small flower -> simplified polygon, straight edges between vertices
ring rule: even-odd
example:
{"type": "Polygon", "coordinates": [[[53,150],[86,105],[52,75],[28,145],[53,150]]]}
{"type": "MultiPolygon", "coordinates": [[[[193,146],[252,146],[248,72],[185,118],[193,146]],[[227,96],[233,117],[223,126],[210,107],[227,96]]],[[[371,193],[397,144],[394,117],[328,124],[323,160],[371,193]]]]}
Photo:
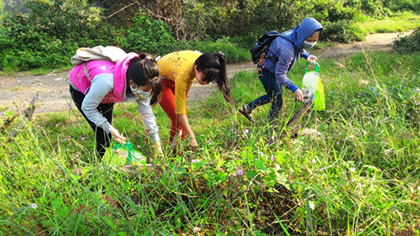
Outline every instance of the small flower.
{"type": "Polygon", "coordinates": [[[39,125],[37,125],[36,128],[39,129],[42,127],[39,125]]]}
{"type": "Polygon", "coordinates": [[[340,142],[335,143],[338,145],[340,145],[340,142]]]}
{"type": "Polygon", "coordinates": [[[275,159],[274,155],[271,155],[270,160],[271,158],[271,162],[272,160],[274,163],[275,159]]]}
{"type": "Polygon", "coordinates": [[[81,137],[80,140],[83,141],[87,138],[85,137],[81,137]]]}
{"type": "Polygon", "coordinates": [[[36,209],[38,207],[36,203],[32,203],[34,204],[30,204],[30,207],[34,209],[36,209]]]}
{"type": "Polygon", "coordinates": [[[361,95],[361,94],[360,92],[357,96],[359,99],[361,95]]]}
{"type": "Polygon", "coordinates": [[[258,158],[255,158],[255,161],[258,161],[258,158]]]}
{"type": "Polygon", "coordinates": [[[316,163],[316,160],[314,159],[311,160],[312,163],[316,163]]]}
{"type": "Polygon", "coordinates": [[[370,91],[373,91],[373,88],[370,88],[370,91]]]}
{"type": "Polygon", "coordinates": [[[246,129],[244,131],[246,134],[250,132],[248,131],[250,130],[246,129]]]}
{"type": "Polygon", "coordinates": [[[201,231],[201,228],[197,227],[194,227],[193,230],[194,233],[197,233],[201,231]]]}
{"type": "Polygon", "coordinates": [[[350,168],[351,173],[352,172],[355,172],[355,168],[351,167],[353,168],[350,168]]]}
{"type": "Polygon", "coordinates": [[[375,93],[375,97],[378,97],[377,93],[376,95],[375,93]]]}
{"type": "Polygon", "coordinates": [[[245,173],[244,172],[241,168],[239,171],[238,169],[237,175],[241,176],[245,173]]]}

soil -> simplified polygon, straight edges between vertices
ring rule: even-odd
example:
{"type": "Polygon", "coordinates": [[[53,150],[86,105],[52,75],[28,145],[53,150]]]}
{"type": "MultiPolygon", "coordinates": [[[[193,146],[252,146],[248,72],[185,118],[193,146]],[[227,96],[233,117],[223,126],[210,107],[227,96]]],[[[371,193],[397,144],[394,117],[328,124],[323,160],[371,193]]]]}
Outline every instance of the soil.
{"type": "MultiPolygon", "coordinates": [[[[36,93],[39,92],[38,101],[36,104],[35,114],[50,113],[59,111],[63,111],[75,108],[69,94],[68,71],[62,72],[58,72],[52,71],[51,73],[37,76],[22,72],[9,76],[0,76],[0,116],[3,116],[6,111],[11,110],[22,110],[26,109],[36,93]]],[[[319,58],[337,58],[345,56],[352,53],[375,50],[378,51],[391,51],[393,43],[397,38],[412,32],[407,32],[403,33],[394,33],[374,34],[367,36],[365,41],[342,45],[338,45],[313,52],[311,52],[319,58]]],[[[217,89],[215,85],[208,85],[204,86],[194,83],[188,96],[188,101],[199,101],[204,100],[211,94],[213,89],[217,89]]],[[[242,71],[246,71],[250,72],[255,71],[256,67],[251,61],[247,63],[233,64],[227,66],[227,74],[230,79],[236,72],[242,71]]]]}

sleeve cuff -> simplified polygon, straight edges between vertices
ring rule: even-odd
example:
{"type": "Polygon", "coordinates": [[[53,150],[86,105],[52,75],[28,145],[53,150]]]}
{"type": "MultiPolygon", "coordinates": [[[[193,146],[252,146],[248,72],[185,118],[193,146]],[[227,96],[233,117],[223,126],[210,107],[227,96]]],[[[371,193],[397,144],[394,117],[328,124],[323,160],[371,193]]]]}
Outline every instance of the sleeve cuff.
{"type": "Polygon", "coordinates": [[[153,143],[159,142],[160,140],[160,138],[157,132],[156,133],[150,134],[150,137],[153,143]]]}
{"type": "Polygon", "coordinates": [[[294,93],[298,88],[296,85],[292,84],[291,84],[288,89],[289,89],[294,93]]]}
{"type": "Polygon", "coordinates": [[[305,51],[302,55],[304,59],[306,59],[311,55],[309,53],[305,51]]]}
{"type": "Polygon", "coordinates": [[[104,122],[102,126],[103,126],[103,128],[106,132],[108,135],[110,132],[111,126],[109,122],[104,122]]]}

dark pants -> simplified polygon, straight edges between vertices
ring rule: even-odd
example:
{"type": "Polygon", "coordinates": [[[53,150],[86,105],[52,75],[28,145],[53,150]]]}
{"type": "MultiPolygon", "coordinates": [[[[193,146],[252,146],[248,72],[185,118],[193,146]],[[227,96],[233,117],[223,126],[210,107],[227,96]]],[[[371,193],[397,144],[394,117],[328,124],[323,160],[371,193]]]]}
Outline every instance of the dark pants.
{"type": "Polygon", "coordinates": [[[262,70],[259,74],[259,78],[265,89],[266,93],[265,95],[261,96],[247,105],[251,111],[257,107],[271,102],[271,108],[269,114],[269,119],[272,120],[278,117],[281,108],[283,103],[282,90],[281,86],[276,79],[275,74],[266,69],[262,69],[262,70]]]}
{"type": "MultiPolygon", "coordinates": [[[[107,134],[105,130],[97,126],[87,118],[81,108],[83,100],[84,100],[85,96],[84,94],[76,90],[70,85],[70,93],[75,104],[78,109],[82,114],[89,124],[95,133],[96,139],[96,149],[101,158],[102,158],[106,151],[106,150],[110,145],[111,138],[111,134],[107,134]]],[[[114,103],[101,103],[97,108],[100,113],[105,117],[110,124],[112,123],[112,119],[113,107],[114,103]]]]}

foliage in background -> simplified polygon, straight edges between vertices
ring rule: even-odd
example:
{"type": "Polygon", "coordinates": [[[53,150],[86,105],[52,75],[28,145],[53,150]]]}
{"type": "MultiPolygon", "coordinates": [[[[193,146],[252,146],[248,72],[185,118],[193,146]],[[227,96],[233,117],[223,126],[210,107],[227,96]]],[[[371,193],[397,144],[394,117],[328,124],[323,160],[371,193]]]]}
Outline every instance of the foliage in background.
{"type": "Polygon", "coordinates": [[[162,55],[177,50],[187,49],[205,51],[213,49],[224,50],[229,62],[239,62],[250,58],[245,52],[251,48],[257,39],[263,32],[273,29],[282,31],[293,28],[306,16],[315,17],[325,26],[320,40],[345,43],[364,39],[364,35],[372,32],[400,31],[418,25],[418,21],[409,19],[403,16],[405,22],[389,24],[381,20],[373,26],[361,22],[377,22],[377,19],[393,15],[388,6],[400,6],[399,10],[410,9],[418,5],[418,0],[396,0],[389,4],[381,0],[302,0],[298,1],[286,0],[245,0],[241,1],[231,0],[194,0],[184,1],[178,0],[160,1],[134,0],[130,1],[80,0],[25,0],[26,4],[6,2],[6,15],[0,19],[0,69],[8,71],[26,70],[39,67],[50,68],[69,64],[69,59],[78,47],[91,47],[99,45],[112,45],[121,47],[127,51],[145,51],[157,55],[162,55]],[[14,8],[22,12],[13,12],[14,8]]]}
{"type": "Polygon", "coordinates": [[[418,0],[384,0],[384,5],[388,8],[393,11],[409,10],[413,11],[420,12],[420,1],[418,0]]]}
{"type": "Polygon", "coordinates": [[[82,8],[79,6],[71,6],[63,2],[57,1],[53,3],[34,1],[25,6],[31,10],[30,14],[22,14],[18,12],[10,13],[2,19],[0,33],[0,68],[4,68],[24,70],[40,67],[53,67],[69,64],[69,59],[75,52],[78,47],[86,46],[91,47],[98,45],[107,45],[112,44],[117,35],[116,30],[109,24],[102,23],[100,16],[100,9],[96,8],[82,8]]]}
{"type": "Polygon", "coordinates": [[[119,37],[118,40],[121,47],[127,51],[143,52],[147,52],[162,55],[174,50],[177,44],[177,40],[173,37],[168,25],[161,21],[156,20],[147,16],[143,14],[140,14],[132,19],[132,24],[121,34],[126,36],[124,37],[119,37]]]}
{"type": "Polygon", "coordinates": [[[409,53],[420,52],[420,27],[416,29],[411,35],[404,37],[401,38],[394,43],[394,50],[395,50],[400,53],[409,53]]]}

